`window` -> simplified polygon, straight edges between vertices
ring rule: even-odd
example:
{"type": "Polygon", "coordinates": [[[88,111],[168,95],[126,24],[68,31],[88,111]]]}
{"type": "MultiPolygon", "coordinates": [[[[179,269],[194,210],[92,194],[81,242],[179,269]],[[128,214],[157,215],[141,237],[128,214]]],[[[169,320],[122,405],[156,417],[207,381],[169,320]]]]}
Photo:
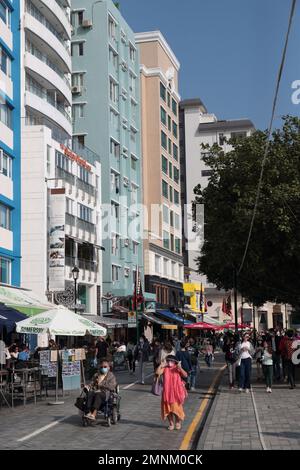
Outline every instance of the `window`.
{"type": "Polygon", "coordinates": [[[166,181],[162,180],[162,193],[165,198],[168,198],[168,183],[166,181]]]}
{"type": "Polygon", "coordinates": [[[166,157],[162,155],[162,170],[167,176],[168,174],[168,161],[166,157]]]}
{"type": "Polygon", "coordinates": [[[176,144],[173,144],[173,157],[177,162],[178,160],[178,148],[176,144]]]}
{"type": "Polygon", "coordinates": [[[118,221],[119,219],[120,212],[120,208],[119,205],[113,202],[111,204],[111,213],[112,217],[118,221]]]}
{"type": "Polygon", "coordinates": [[[11,77],[11,60],[2,47],[0,45],[0,68],[4,74],[8,76],[9,77],[11,77]]]}
{"type": "Polygon", "coordinates": [[[120,188],[120,179],[119,175],[113,172],[111,172],[111,191],[114,193],[119,194],[120,188]]]}
{"type": "Polygon", "coordinates": [[[172,164],[173,163],[169,162],[169,176],[172,180],[172,172],[173,174],[172,169],[173,169],[172,164]]]}
{"type": "Polygon", "coordinates": [[[157,255],[155,255],[155,272],[159,274],[160,272],[160,257],[157,255]]]}
{"type": "Polygon", "coordinates": [[[226,138],[223,133],[219,133],[219,145],[221,146],[225,144],[226,142],[226,138]]]}
{"type": "Polygon", "coordinates": [[[119,281],[120,267],[115,265],[112,265],[112,282],[116,282],[119,281]]]}
{"type": "Polygon", "coordinates": [[[161,132],[161,144],[163,148],[167,150],[167,136],[162,130],[161,132]]]}
{"type": "Polygon", "coordinates": [[[160,81],[160,96],[165,102],[166,100],[166,88],[160,81]]]}
{"type": "Polygon", "coordinates": [[[176,214],[175,212],[175,229],[179,230],[180,228],[180,218],[179,214],[176,214]]]}
{"type": "Polygon", "coordinates": [[[118,101],[118,85],[111,77],[110,80],[110,85],[109,83],[110,89],[110,99],[115,105],[118,101]]]}
{"type": "Polygon", "coordinates": [[[171,122],[171,118],[172,117],[168,116],[168,130],[171,131],[171,124],[172,120],[171,122]]]}
{"type": "Polygon", "coordinates": [[[119,243],[120,239],[119,235],[113,233],[112,235],[111,246],[111,254],[117,256],[119,251],[119,243]]]}
{"type": "Polygon", "coordinates": [[[85,144],[85,135],[78,135],[77,138],[78,141],[81,146],[84,146],[85,144]]]}
{"type": "Polygon", "coordinates": [[[137,120],[137,104],[133,101],[131,99],[131,117],[134,122],[138,121],[137,120]]]}
{"type": "Polygon", "coordinates": [[[168,276],[168,270],[169,272],[168,267],[169,263],[168,259],[164,258],[163,259],[163,272],[164,276],[168,276]]]}
{"type": "Polygon", "coordinates": [[[78,45],[78,52],[79,56],[83,56],[84,54],[84,43],[82,42],[81,41],[78,45]]]}
{"type": "Polygon", "coordinates": [[[235,139],[238,138],[243,138],[247,137],[247,132],[239,131],[235,132],[232,132],[231,135],[232,140],[234,137],[235,139]]]}
{"type": "Polygon", "coordinates": [[[136,56],[136,52],[135,48],[131,45],[130,46],[130,58],[131,62],[133,62],[134,64],[136,56]]]}
{"type": "Polygon", "coordinates": [[[175,273],[176,263],[172,261],[171,264],[171,275],[174,279],[175,276],[175,273]]]}
{"type": "Polygon", "coordinates": [[[6,25],[7,21],[7,10],[8,10],[6,6],[6,5],[3,0],[0,0],[0,17],[6,25]]]}
{"type": "Polygon", "coordinates": [[[173,130],[172,128],[173,132],[173,135],[176,139],[178,135],[178,126],[173,120],[173,130]]]}
{"type": "Polygon", "coordinates": [[[135,205],[136,203],[137,205],[137,192],[138,188],[133,183],[131,186],[131,204],[135,205]]]}
{"type": "Polygon", "coordinates": [[[168,152],[171,156],[172,154],[172,143],[171,139],[168,139],[168,152]]]}
{"type": "Polygon", "coordinates": [[[90,208],[79,203],[78,204],[78,217],[83,220],[87,222],[92,223],[92,216],[93,212],[90,208]]]}
{"type": "Polygon", "coordinates": [[[129,89],[132,94],[135,95],[136,89],[136,77],[130,73],[129,76],[129,89]]]}
{"type": "Polygon", "coordinates": [[[164,223],[169,224],[169,208],[165,205],[163,205],[163,222],[166,222],[164,223]]]}
{"type": "Polygon", "coordinates": [[[167,114],[163,107],[161,105],[161,121],[165,126],[167,122],[166,118],[167,120],[167,114]]]}
{"type": "Polygon", "coordinates": [[[0,258],[0,282],[6,284],[10,284],[11,282],[11,261],[5,258],[1,257],[0,258]]]}
{"type": "Polygon", "coordinates": [[[169,108],[170,108],[171,100],[170,94],[168,91],[167,99],[167,103],[169,108]]]}
{"type": "Polygon", "coordinates": [[[0,227],[5,229],[7,230],[11,230],[11,210],[6,206],[5,205],[0,203],[0,227]]]}
{"type": "Polygon", "coordinates": [[[115,41],[116,39],[116,26],[117,26],[114,20],[110,17],[109,18],[108,23],[109,37],[110,39],[115,41]]]}
{"type": "Polygon", "coordinates": [[[57,151],[56,152],[56,166],[66,172],[71,173],[72,171],[72,163],[70,159],[61,153],[57,151]]]}
{"type": "Polygon", "coordinates": [[[80,86],[82,87],[84,83],[83,82],[84,79],[83,78],[84,74],[82,73],[73,73],[72,76],[72,86],[80,86]]]}
{"type": "Polygon", "coordinates": [[[179,204],[179,192],[175,190],[174,191],[174,202],[175,204],[179,204]]]}
{"type": "Polygon", "coordinates": [[[172,108],[173,114],[177,116],[177,103],[172,97],[172,108]]]}
{"type": "Polygon", "coordinates": [[[110,147],[110,152],[114,157],[119,158],[120,156],[120,144],[112,139],[111,138],[110,147]]]}
{"type": "Polygon", "coordinates": [[[138,253],[138,251],[139,243],[135,242],[133,242],[133,255],[137,255],[138,253]]]}
{"type": "Polygon", "coordinates": [[[177,169],[174,165],[174,173],[173,171],[174,176],[174,180],[178,185],[179,181],[179,169],[177,169]]]}
{"type": "Polygon", "coordinates": [[[134,171],[136,171],[137,167],[137,161],[132,155],[131,158],[131,169],[134,171]]]}
{"type": "Polygon", "coordinates": [[[173,202],[173,189],[170,185],[169,190],[169,196],[170,202],[173,202]]]}
{"type": "Polygon", "coordinates": [[[11,129],[12,129],[12,111],[10,107],[6,104],[0,104],[0,121],[4,124],[11,129]]]}
{"type": "Polygon", "coordinates": [[[175,237],[175,250],[177,254],[180,254],[181,252],[181,240],[179,238],[175,237]]]}
{"type": "Polygon", "coordinates": [[[83,11],[79,11],[78,14],[78,25],[81,26],[83,22],[83,13],[84,13],[83,11]]]}
{"type": "Polygon", "coordinates": [[[0,174],[4,174],[2,175],[9,177],[7,178],[12,178],[12,158],[0,150],[0,174]]]}
{"type": "Polygon", "coordinates": [[[174,212],[172,211],[170,211],[170,226],[173,227],[174,227],[174,212]]]}
{"type": "Polygon", "coordinates": [[[171,251],[174,251],[174,236],[172,233],[170,236],[170,247],[171,251]]]}
{"type": "Polygon", "coordinates": [[[137,133],[136,130],[131,127],[130,132],[130,138],[133,143],[137,143],[136,142],[137,133]]]}
{"type": "Polygon", "coordinates": [[[72,112],[73,110],[73,117],[76,118],[76,117],[81,118],[85,117],[85,103],[73,103],[72,112]]]}
{"type": "Polygon", "coordinates": [[[118,55],[110,46],[109,51],[109,58],[110,62],[116,70],[118,66],[118,55]]]}
{"type": "Polygon", "coordinates": [[[202,170],[201,172],[201,176],[204,177],[210,177],[213,173],[213,171],[211,170],[202,170]]]}
{"type": "Polygon", "coordinates": [[[66,198],[66,213],[72,215],[74,215],[74,201],[72,199],[68,198],[66,198]]]}
{"type": "Polygon", "coordinates": [[[163,231],[163,247],[167,249],[169,249],[170,243],[170,237],[168,232],[167,231],[163,231]]]}
{"type": "Polygon", "coordinates": [[[80,180],[88,184],[91,184],[91,179],[92,175],[91,174],[88,170],[81,166],[79,166],[79,174],[78,176],[80,180]]]}

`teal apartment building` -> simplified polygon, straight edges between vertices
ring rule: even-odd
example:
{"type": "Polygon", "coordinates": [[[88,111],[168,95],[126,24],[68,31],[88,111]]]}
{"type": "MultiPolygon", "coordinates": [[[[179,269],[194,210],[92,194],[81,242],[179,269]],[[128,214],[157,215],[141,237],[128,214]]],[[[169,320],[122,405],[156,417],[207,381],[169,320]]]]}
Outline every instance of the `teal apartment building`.
{"type": "Polygon", "coordinates": [[[112,1],[73,0],[71,18],[73,28],[71,48],[72,58],[73,134],[74,145],[84,145],[100,155],[102,168],[102,234],[104,251],[103,256],[103,282],[102,295],[112,294],[120,298],[132,296],[137,265],[143,276],[143,256],[141,235],[142,231],[141,188],[141,135],[140,112],[140,69],[138,49],[135,44],[134,34],[112,1]]]}

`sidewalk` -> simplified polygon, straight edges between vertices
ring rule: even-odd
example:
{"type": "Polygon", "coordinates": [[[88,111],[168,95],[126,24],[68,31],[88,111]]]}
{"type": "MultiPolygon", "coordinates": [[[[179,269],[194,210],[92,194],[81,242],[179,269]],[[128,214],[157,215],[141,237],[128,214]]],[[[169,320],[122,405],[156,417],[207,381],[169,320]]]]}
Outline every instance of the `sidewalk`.
{"type": "Polygon", "coordinates": [[[238,389],[230,390],[228,384],[228,375],[226,370],[202,435],[198,445],[198,450],[255,450],[300,450],[300,387],[290,391],[287,384],[274,384],[272,394],[266,393],[265,384],[256,382],[256,372],[254,368],[253,374],[252,393],[240,393],[238,389]],[[255,407],[257,411],[256,417],[255,407]]]}

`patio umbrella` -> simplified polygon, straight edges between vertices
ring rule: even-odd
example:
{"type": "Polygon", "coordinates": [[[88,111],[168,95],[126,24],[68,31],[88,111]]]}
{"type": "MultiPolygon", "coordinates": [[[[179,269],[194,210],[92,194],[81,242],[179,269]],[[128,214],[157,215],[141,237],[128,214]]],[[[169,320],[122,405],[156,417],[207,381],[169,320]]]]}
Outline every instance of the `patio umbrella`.
{"type": "MultiPolygon", "coordinates": [[[[229,323],[222,325],[222,329],[235,329],[235,323],[233,322],[229,322],[229,323]]],[[[244,324],[239,323],[237,326],[238,326],[238,329],[244,329],[249,328],[249,326],[244,324]]]]}
{"type": "Polygon", "coordinates": [[[20,321],[17,324],[17,332],[21,333],[34,334],[46,333],[50,335],[67,336],[84,336],[87,334],[94,336],[106,336],[107,332],[107,329],[73,312],[62,306],[57,307],[38,314],[32,317],[26,318],[26,320],[20,321]]]}
{"type": "Polygon", "coordinates": [[[14,309],[9,307],[8,307],[2,303],[0,303],[0,330],[4,330],[3,329],[4,326],[6,328],[7,332],[12,332],[16,324],[16,322],[18,322],[27,318],[26,315],[22,314],[14,309]]]}

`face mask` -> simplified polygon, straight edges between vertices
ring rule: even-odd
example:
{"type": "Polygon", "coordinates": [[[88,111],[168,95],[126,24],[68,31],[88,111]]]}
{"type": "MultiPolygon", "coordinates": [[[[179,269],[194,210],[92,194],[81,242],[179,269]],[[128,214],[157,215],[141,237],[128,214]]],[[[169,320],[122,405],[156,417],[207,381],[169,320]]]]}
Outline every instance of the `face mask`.
{"type": "Polygon", "coordinates": [[[101,374],[107,374],[108,372],[108,368],[101,368],[100,370],[101,374]]]}

